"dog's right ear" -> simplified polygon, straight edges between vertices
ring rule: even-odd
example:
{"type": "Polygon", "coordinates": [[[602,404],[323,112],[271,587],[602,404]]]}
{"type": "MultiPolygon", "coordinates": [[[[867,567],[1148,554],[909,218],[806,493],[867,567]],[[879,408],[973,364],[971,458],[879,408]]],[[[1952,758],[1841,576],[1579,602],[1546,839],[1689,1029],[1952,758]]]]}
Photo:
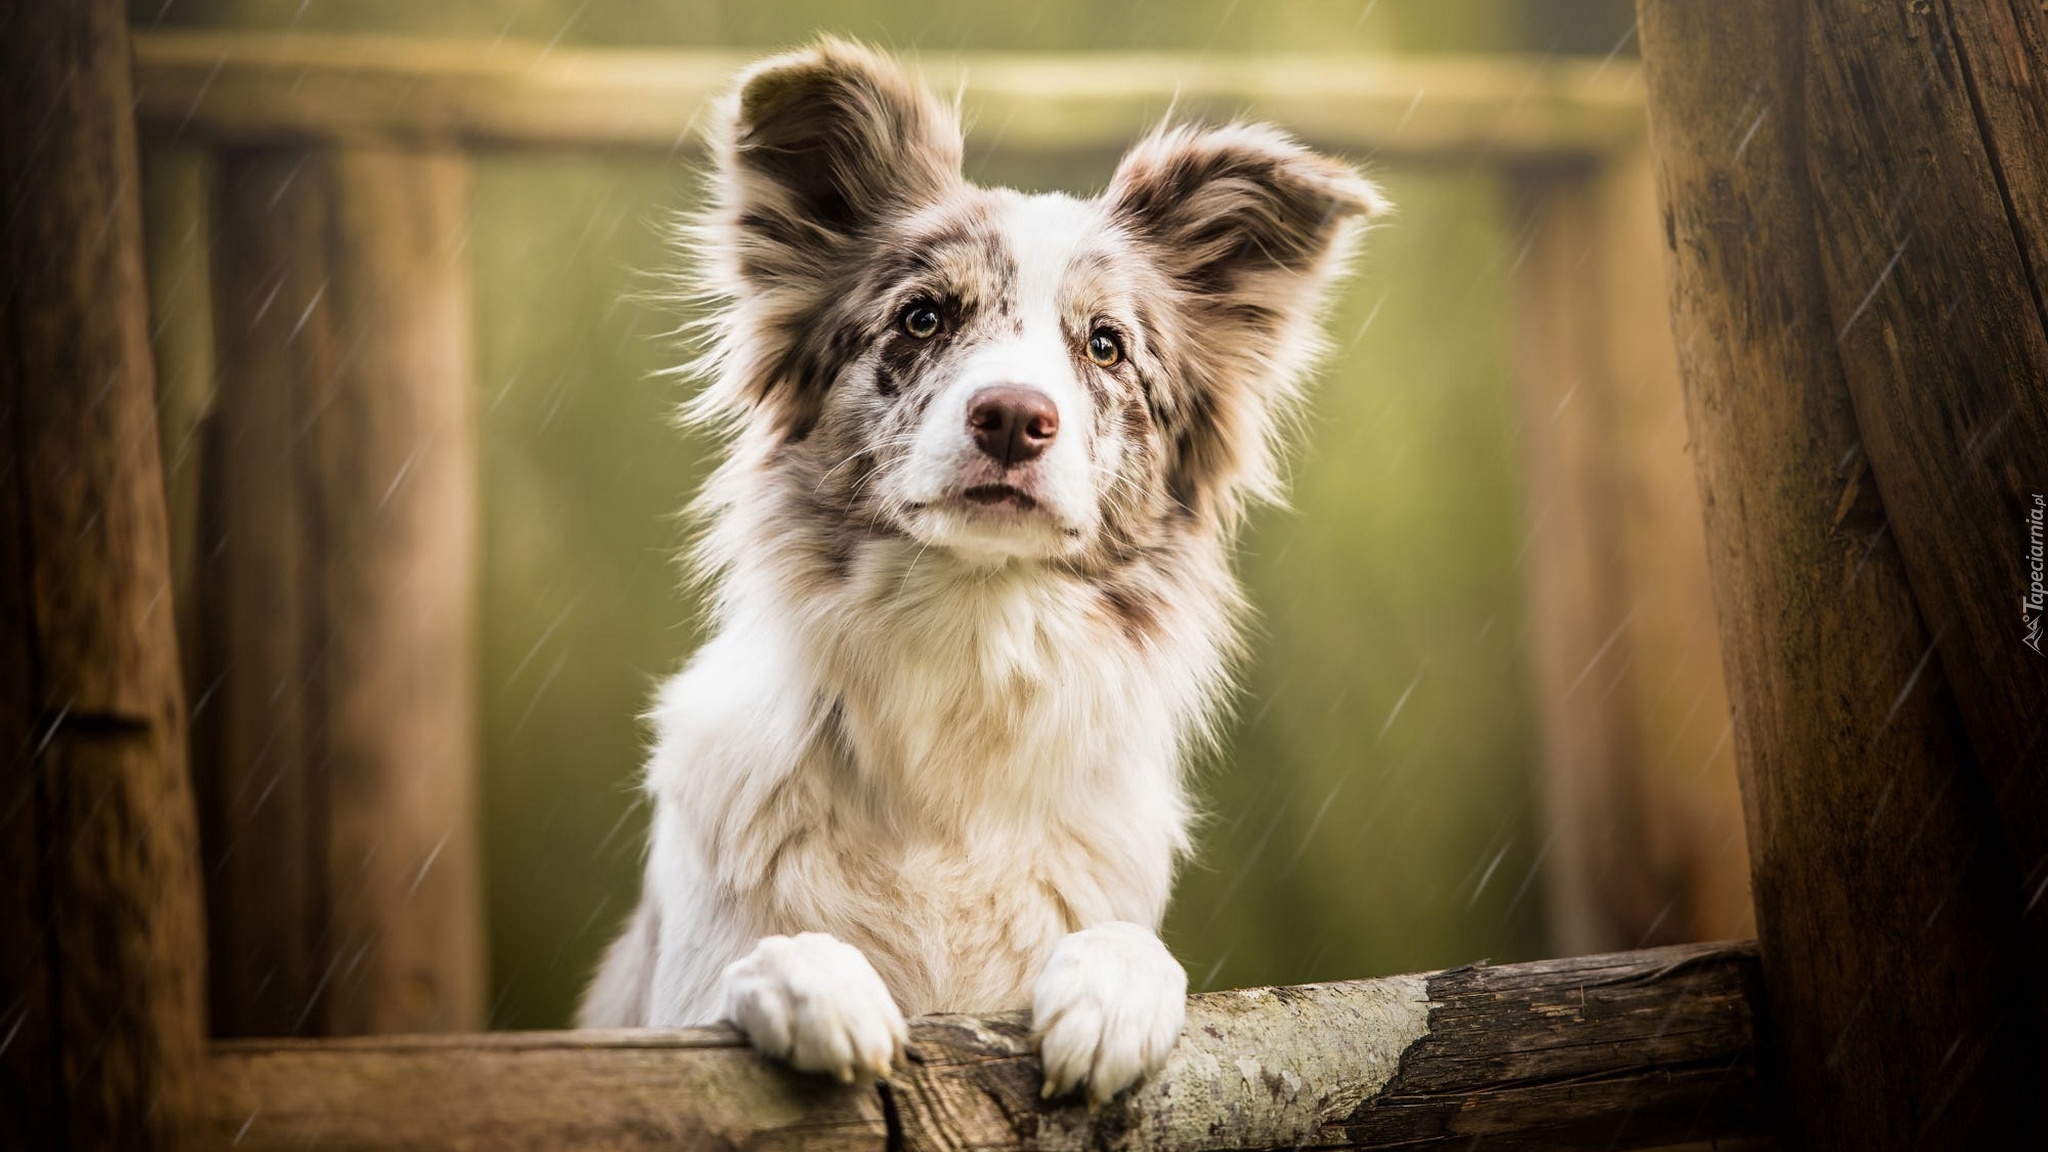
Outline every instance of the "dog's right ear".
{"type": "Polygon", "coordinates": [[[715,161],[712,208],[696,232],[714,292],[728,301],[725,379],[707,404],[728,414],[778,398],[776,420],[787,434],[800,435],[816,412],[834,367],[814,345],[883,224],[942,198],[961,183],[962,135],[954,112],[883,57],[861,46],[828,38],[809,48],[763,61],[749,69],[720,109],[710,135],[715,161]]]}
{"type": "Polygon", "coordinates": [[[744,213],[739,226],[772,229],[777,226],[855,235],[900,209],[936,199],[961,181],[962,137],[953,113],[885,59],[862,47],[829,38],[809,49],[761,62],[743,76],[722,161],[733,198],[744,213]]]}

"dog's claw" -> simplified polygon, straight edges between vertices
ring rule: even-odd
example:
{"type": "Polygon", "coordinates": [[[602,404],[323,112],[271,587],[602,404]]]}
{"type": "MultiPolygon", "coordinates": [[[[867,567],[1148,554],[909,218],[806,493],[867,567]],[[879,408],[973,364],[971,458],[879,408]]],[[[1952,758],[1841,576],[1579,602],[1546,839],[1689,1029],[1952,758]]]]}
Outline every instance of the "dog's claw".
{"type": "Polygon", "coordinates": [[[865,1079],[875,1080],[886,1079],[892,1068],[904,1062],[900,1043],[892,1046],[890,1053],[885,1057],[871,1056],[864,1063],[861,1070],[865,1079]]]}

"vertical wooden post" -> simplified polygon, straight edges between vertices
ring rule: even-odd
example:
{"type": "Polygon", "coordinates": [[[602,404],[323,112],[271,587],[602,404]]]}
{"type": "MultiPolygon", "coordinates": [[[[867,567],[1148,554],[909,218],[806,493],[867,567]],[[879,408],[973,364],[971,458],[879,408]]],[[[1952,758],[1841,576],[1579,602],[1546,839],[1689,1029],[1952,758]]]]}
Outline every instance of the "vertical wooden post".
{"type": "MultiPolygon", "coordinates": [[[[1886,288],[1875,267],[1851,295],[1833,287],[1846,238],[1830,207],[1831,139],[1856,140],[1897,96],[1877,88],[1938,84],[1938,67],[1907,84],[1829,55],[1800,7],[1762,0],[1693,4],[1638,4],[1666,244],[1673,266],[1672,306],[1703,503],[1751,849],[1755,900],[1789,1147],[2039,1147],[2039,971],[2025,962],[2019,921],[2023,896],[1955,689],[1981,672],[1951,673],[1970,659],[1916,594],[1913,558],[1975,570],[2024,527],[1974,505],[1970,521],[1909,547],[1907,537],[1928,532],[1910,473],[1886,472],[1885,430],[1866,416],[1857,329],[1886,288]],[[1815,71],[1846,67],[1857,76],[1858,99],[1812,98],[1829,85],[1815,71]]],[[[2028,377],[1933,389],[1917,402],[1930,434],[1951,437],[1940,467],[1965,476],[2000,419],[2017,439],[2036,427],[2043,363],[2028,377]]],[[[1902,349],[1936,331],[1987,331],[2033,321],[2027,293],[1928,297],[1916,292],[1884,305],[1879,340],[1902,349]]],[[[1942,251],[1984,226],[1981,203],[1914,218],[1915,244],[1942,251]]],[[[1893,49],[1932,62],[1904,4],[1863,10],[1897,35],[1893,49]]],[[[1896,143],[1862,140],[1859,154],[1876,155],[1896,143]]],[[[1957,362],[1927,346],[1921,364],[1957,362]]],[[[1899,162],[1924,166],[1926,154],[1905,150],[1899,162]]],[[[2017,620],[2018,585],[2003,598],[2017,620]]]]}
{"type": "Polygon", "coordinates": [[[151,144],[145,139],[142,151],[143,214],[151,314],[151,340],[157,380],[157,420],[169,517],[172,586],[187,701],[203,700],[208,684],[198,680],[198,574],[202,560],[199,518],[204,460],[202,432],[212,405],[216,373],[214,360],[210,209],[213,166],[211,149],[199,144],[151,144]]]}
{"type": "Polygon", "coordinates": [[[222,1035],[340,1034],[473,1028],[483,1023],[484,957],[474,813],[473,582],[475,467],[467,282],[461,250],[467,212],[466,164],[455,154],[350,148],[234,151],[221,158],[215,204],[218,389],[205,437],[199,672],[209,697],[194,721],[209,881],[215,1029],[222,1035]]]}
{"type": "Polygon", "coordinates": [[[6,173],[0,222],[0,622],[0,986],[0,1147],[124,1150],[171,1147],[190,1104],[203,1050],[203,952],[196,850],[169,583],[166,517],[156,439],[125,7],[113,0],[23,0],[0,11],[0,171],[6,173]]]}
{"type": "Polygon", "coordinates": [[[1547,833],[1544,855],[1554,946],[1567,955],[1753,935],[1747,861],[1697,493],[1686,448],[1681,395],[1663,295],[1664,272],[1648,157],[1638,148],[1594,166],[1517,171],[1510,185],[1527,245],[1516,274],[1516,335],[1528,541],[1524,555],[1547,833]]]}
{"type": "Polygon", "coordinates": [[[2021,875],[2034,937],[2048,933],[2048,600],[2028,552],[2036,508],[2048,518],[2048,11],[2039,4],[1888,4],[1811,0],[1805,48],[1806,151],[1828,300],[1858,426],[1914,596],[1927,621],[2021,875]]]}

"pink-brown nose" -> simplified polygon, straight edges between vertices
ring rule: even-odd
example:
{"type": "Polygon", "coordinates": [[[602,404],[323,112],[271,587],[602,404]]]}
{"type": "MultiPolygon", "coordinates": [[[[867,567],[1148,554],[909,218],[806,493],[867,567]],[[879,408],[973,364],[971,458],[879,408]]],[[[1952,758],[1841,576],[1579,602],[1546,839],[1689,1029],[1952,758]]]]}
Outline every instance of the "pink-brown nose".
{"type": "Polygon", "coordinates": [[[971,398],[967,413],[968,426],[978,448],[1007,468],[1036,459],[1056,437],[1059,423],[1057,409],[1049,396],[1034,389],[1008,385],[997,385],[982,389],[971,398]]]}

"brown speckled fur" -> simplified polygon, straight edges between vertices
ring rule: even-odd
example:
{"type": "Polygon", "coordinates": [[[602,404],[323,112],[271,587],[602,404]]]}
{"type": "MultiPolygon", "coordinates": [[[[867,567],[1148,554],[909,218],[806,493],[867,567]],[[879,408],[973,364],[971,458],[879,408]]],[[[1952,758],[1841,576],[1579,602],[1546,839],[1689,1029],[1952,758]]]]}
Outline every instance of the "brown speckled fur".
{"type": "Polygon", "coordinates": [[[917,1011],[1017,1008],[1063,938],[1106,923],[1157,929],[1189,831],[1185,760],[1209,734],[1226,691],[1240,608],[1228,547],[1246,502],[1278,496],[1278,435],[1322,346],[1315,320],[1362,219],[1385,208],[1372,184],[1267,126],[1166,127],[1137,144],[1100,198],[1029,197],[964,181],[956,114],[867,49],[829,40],[751,69],[716,119],[712,207],[687,230],[700,296],[712,307],[694,416],[726,432],[730,451],[699,502],[698,567],[713,595],[714,639],[661,691],[647,784],[657,810],[642,911],[611,953],[583,1008],[586,1024],[690,1024],[730,1011],[719,977],[765,936],[823,931],[858,946],[902,1008],[917,1011]],[[1058,439],[1042,459],[1006,467],[968,446],[961,397],[983,379],[1044,389],[1060,403],[1058,439]],[[1000,481],[1022,493],[1015,513],[978,512],[961,493],[1000,481]],[[937,335],[913,337],[901,318],[920,300],[940,311],[937,335]],[[1123,358],[1103,368],[1086,351],[1092,333],[1113,334],[1123,358]]]}

